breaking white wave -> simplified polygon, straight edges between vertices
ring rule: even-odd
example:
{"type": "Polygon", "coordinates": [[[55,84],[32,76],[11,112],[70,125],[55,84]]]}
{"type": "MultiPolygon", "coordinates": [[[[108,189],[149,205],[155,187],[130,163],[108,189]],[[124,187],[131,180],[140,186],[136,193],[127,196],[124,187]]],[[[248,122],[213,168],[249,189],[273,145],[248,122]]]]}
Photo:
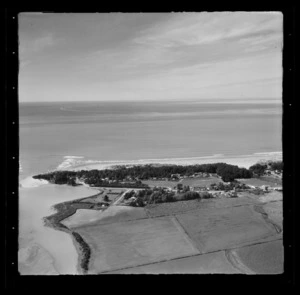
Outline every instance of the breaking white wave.
{"type": "Polygon", "coordinates": [[[75,166],[73,165],[77,165],[83,163],[83,160],[80,160],[84,158],[85,157],[79,156],[64,156],[64,160],[65,159],[57,168],[59,170],[63,170],[75,166]]]}
{"type": "Polygon", "coordinates": [[[23,188],[29,188],[38,187],[42,185],[50,183],[46,180],[43,180],[35,179],[30,176],[20,181],[19,186],[23,188]]]}
{"type": "Polygon", "coordinates": [[[270,156],[274,155],[278,155],[278,156],[282,155],[282,152],[278,151],[276,152],[264,152],[254,153],[254,155],[270,155],[270,156]]]}

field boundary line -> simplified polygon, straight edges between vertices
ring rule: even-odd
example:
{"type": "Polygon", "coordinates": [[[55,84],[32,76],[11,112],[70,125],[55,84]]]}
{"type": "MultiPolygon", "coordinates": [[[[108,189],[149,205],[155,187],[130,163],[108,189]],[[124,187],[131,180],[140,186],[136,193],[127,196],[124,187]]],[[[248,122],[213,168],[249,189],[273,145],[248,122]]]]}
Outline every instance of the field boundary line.
{"type": "Polygon", "coordinates": [[[201,256],[202,255],[211,254],[215,253],[228,251],[255,245],[273,242],[278,240],[282,240],[282,237],[277,237],[279,238],[272,240],[268,241],[254,242],[256,243],[240,246],[230,247],[226,249],[215,250],[197,254],[186,255],[184,256],[173,258],[161,260],[153,262],[146,263],[130,266],[119,268],[117,268],[109,270],[105,270],[97,273],[98,274],[103,274],[111,272],[123,270],[133,268],[151,265],[157,264],[165,262],[183,259],[191,257],[201,256]]]}
{"type": "MultiPolygon", "coordinates": [[[[185,239],[190,243],[196,252],[200,254],[201,252],[201,251],[194,240],[191,238],[186,230],[180,222],[176,216],[172,216],[171,219],[177,229],[183,234],[185,239]]],[[[201,245],[202,247],[202,244],[201,245]]]]}

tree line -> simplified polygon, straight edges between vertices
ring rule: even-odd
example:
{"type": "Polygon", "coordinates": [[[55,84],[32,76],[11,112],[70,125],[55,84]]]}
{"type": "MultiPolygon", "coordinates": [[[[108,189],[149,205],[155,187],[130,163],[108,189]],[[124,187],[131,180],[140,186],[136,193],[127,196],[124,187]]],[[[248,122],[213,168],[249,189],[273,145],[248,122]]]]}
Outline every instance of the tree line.
{"type": "Polygon", "coordinates": [[[124,197],[125,200],[129,200],[130,198],[134,197],[129,204],[130,206],[139,207],[143,207],[149,204],[155,204],[173,202],[198,199],[199,200],[213,197],[211,193],[205,192],[199,192],[189,191],[178,193],[173,192],[175,191],[170,191],[163,188],[155,188],[151,189],[140,190],[136,192],[132,191],[128,192],[124,197]]]}
{"type": "Polygon", "coordinates": [[[278,171],[281,173],[283,169],[283,162],[281,161],[269,161],[271,162],[263,163],[257,163],[248,168],[253,174],[257,176],[261,176],[265,174],[266,172],[266,170],[275,171],[277,170],[278,171]]]}
{"type": "Polygon", "coordinates": [[[143,180],[154,178],[164,178],[171,179],[172,174],[179,174],[183,176],[190,176],[196,173],[207,173],[219,175],[223,181],[228,182],[232,181],[237,178],[250,178],[253,176],[253,172],[245,168],[241,168],[237,166],[224,163],[216,163],[212,164],[190,165],[185,166],[181,165],[170,165],[154,166],[150,164],[129,167],[123,166],[119,166],[113,169],[97,170],[65,171],[55,171],[43,174],[33,176],[33,178],[47,180],[52,183],[59,184],[64,184],[75,185],[76,178],[83,180],[86,184],[97,186],[122,186],[121,182],[125,181],[127,186],[143,187],[142,179],[143,180]],[[115,181],[115,183],[109,183],[109,179],[115,181]]]}

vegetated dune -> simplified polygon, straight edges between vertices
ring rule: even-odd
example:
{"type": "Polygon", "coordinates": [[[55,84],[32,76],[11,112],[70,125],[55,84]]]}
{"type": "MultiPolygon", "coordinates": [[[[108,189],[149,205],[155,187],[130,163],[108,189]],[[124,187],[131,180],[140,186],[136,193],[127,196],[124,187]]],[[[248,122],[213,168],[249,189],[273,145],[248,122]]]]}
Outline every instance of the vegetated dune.
{"type": "Polygon", "coordinates": [[[106,210],[102,211],[85,209],[78,209],[75,214],[65,219],[61,222],[65,225],[70,228],[78,227],[89,224],[89,225],[98,224],[104,224],[108,223],[124,221],[136,219],[145,218],[147,217],[146,213],[143,208],[136,208],[128,206],[109,206],[106,210]]]}
{"type": "Polygon", "coordinates": [[[218,252],[210,253],[206,254],[183,258],[176,259],[168,261],[157,263],[131,268],[116,271],[108,272],[108,274],[214,274],[218,273],[227,274],[242,273],[239,270],[232,266],[232,265],[227,259],[223,250],[218,252]]]}
{"type": "Polygon", "coordinates": [[[260,213],[254,211],[253,206],[239,206],[239,207],[200,209],[191,213],[178,214],[176,217],[192,239],[195,241],[200,252],[203,253],[236,247],[248,244],[277,234],[276,229],[265,221],[260,213]]]}
{"type": "Polygon", "coordinates": [[[141,265],[143,264],[172,259],[179,257],[193,255],[199,253],[188,237],[173,218],[169,217],[164,218],[146,219],[138,219],[130,221],[115,222],[108,224],[97,224],[78,227],[76,230],[90,246],[92,251],[91,260],[89,266],[89,273],[97,273],[141,265]]]}
{"type": "Polygon", "coordinates": [[[240,248],[235,250],[241,261],[245,265],[256,273],[259,274],[279,274],[283,272],[283,264],[284,260],[283,253],[284,248],[283,247],[283,240],[277,240],[261,244],[253,245],[240,248]]]}

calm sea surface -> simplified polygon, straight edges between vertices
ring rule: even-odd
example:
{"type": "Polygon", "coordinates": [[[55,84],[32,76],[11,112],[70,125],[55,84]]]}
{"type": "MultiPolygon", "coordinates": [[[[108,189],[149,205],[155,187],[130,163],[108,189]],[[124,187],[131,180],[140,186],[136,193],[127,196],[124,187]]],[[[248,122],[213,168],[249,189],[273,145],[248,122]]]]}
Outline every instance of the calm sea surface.
{"type": "Polygon", "coordinates": [[[88,160],[106,161],[115,160],[136,160],[210,156],[215,154],[234,155],[246,155],[261,152],[276,152],[282,150],[281,141],[281,125],[282,107],[280,101],[269,100],[257,101],[248,99],[239,101],[227,100],[221,103],[212,101],[196,102],[191,101],[181,102],[73,102],[63,103],[20,103],[19,107],[20,117],[20,151],[21,177],[55,168],[63,161],[65,156],[81,156],[88,160]]]}

